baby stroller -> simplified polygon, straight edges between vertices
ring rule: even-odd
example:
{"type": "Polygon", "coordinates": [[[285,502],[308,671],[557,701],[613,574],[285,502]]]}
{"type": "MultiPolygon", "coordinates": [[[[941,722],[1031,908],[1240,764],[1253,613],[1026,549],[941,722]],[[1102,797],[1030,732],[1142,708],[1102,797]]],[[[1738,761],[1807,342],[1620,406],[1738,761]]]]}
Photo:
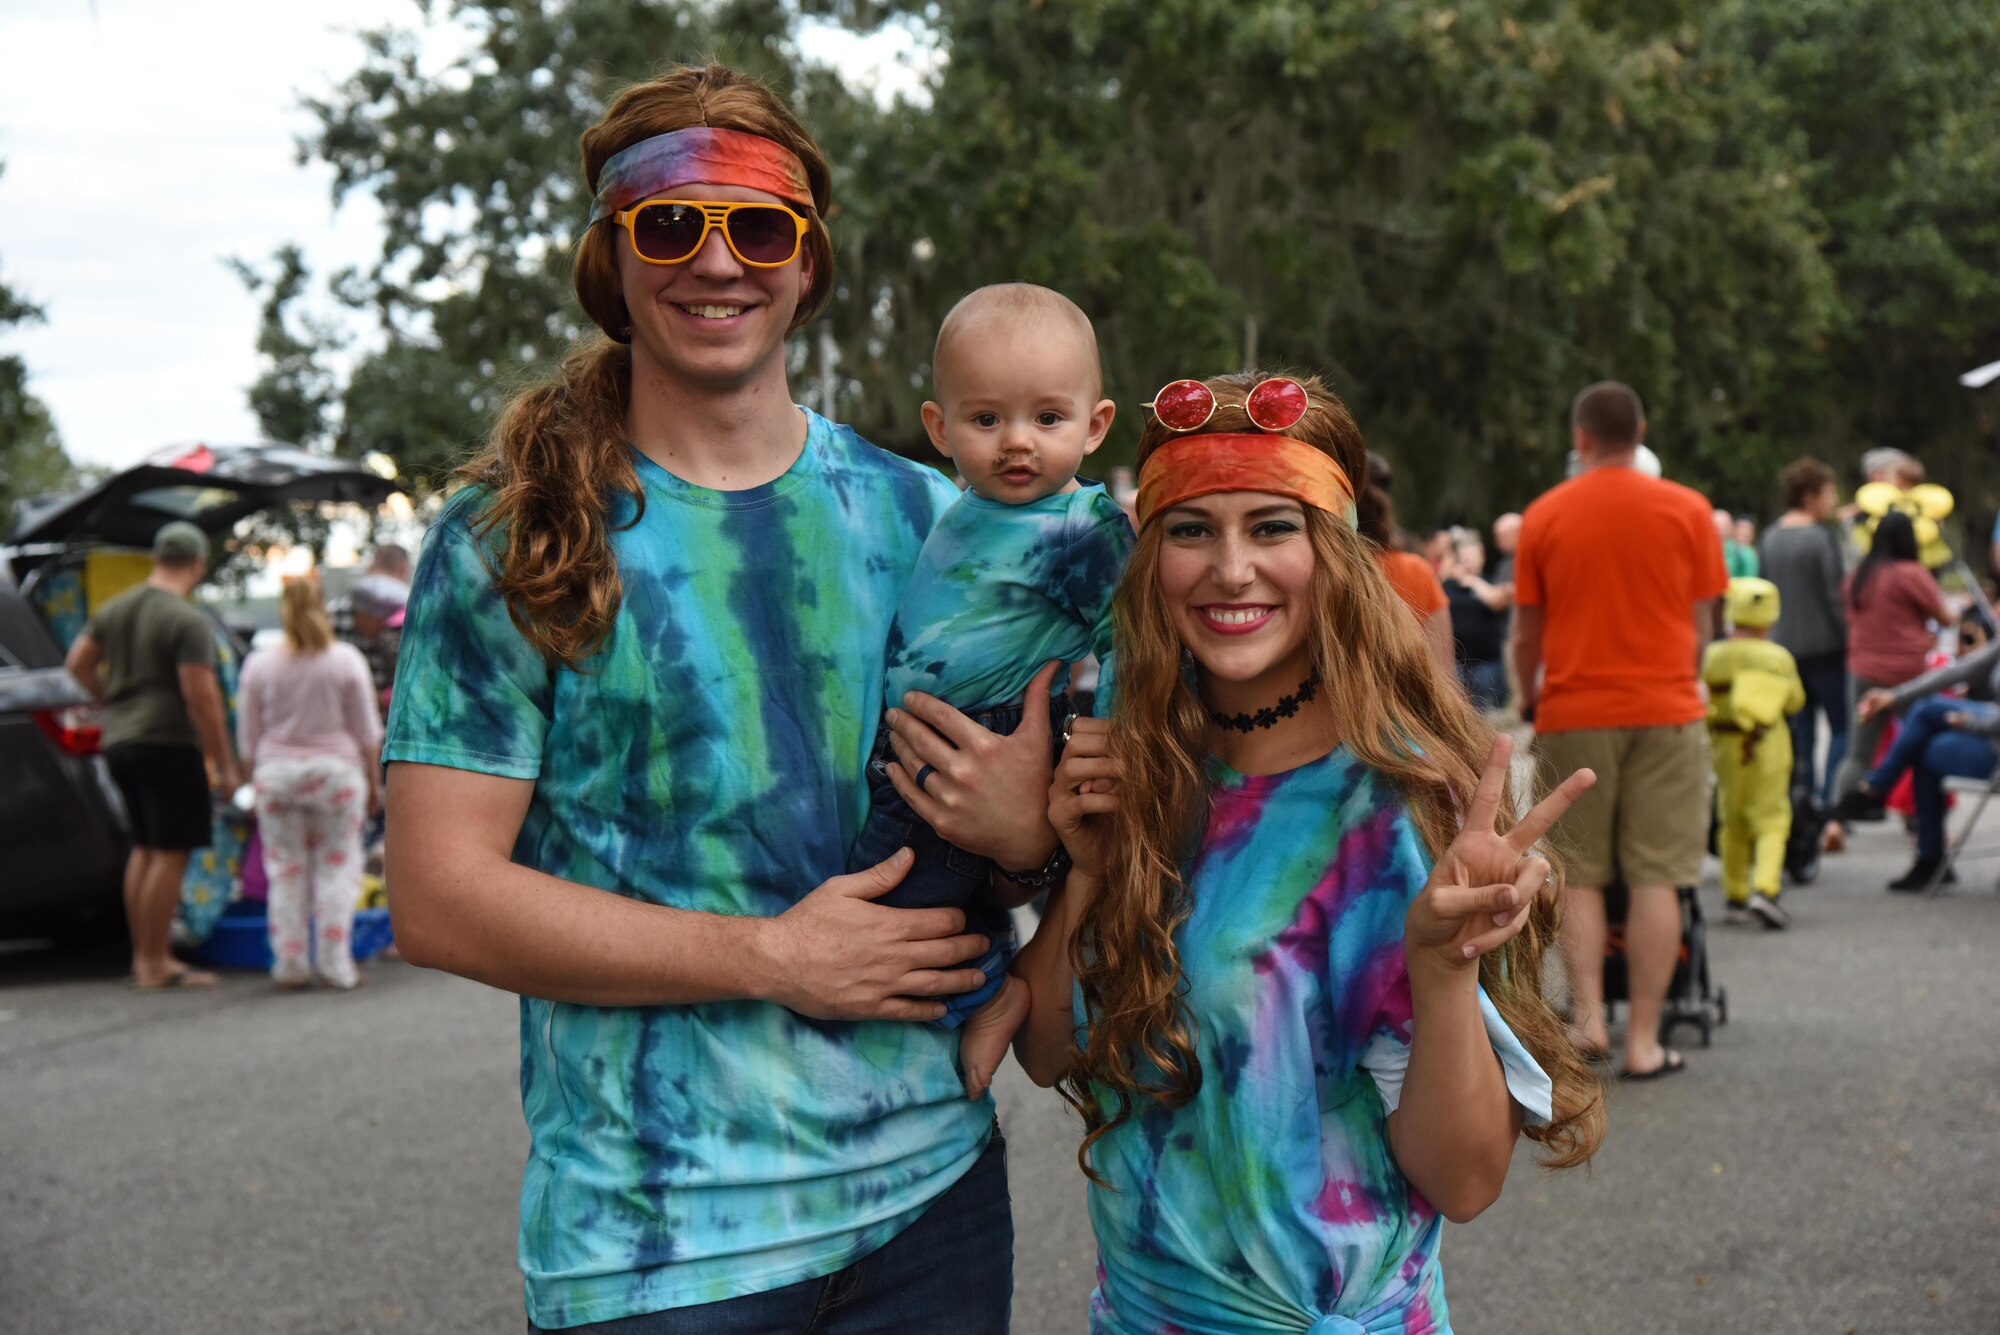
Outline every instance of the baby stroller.
{"type": "MultiPolygon", "coordinates": [[[[1682,886],[1678,891],[1683,926],[1676,967],[1662,1012],[1659,1038],[1665,1044],[1676,1027],[1689,1024],[1699,1029],[1703,1048],[1711,1045],[1713,1027],[1728,1023],[1727,989],[1712,987],[1705,937],[1705,923],[1694,887],[1682,886]]],[[[1625,945],[1625,924],[1629,903],[1627,887],[1616,881],[1603,890],[1609,924],[1603,980],[1606,1020],[1614,1018],[1617,1003],[1630,1001],[1625,945]]]]}

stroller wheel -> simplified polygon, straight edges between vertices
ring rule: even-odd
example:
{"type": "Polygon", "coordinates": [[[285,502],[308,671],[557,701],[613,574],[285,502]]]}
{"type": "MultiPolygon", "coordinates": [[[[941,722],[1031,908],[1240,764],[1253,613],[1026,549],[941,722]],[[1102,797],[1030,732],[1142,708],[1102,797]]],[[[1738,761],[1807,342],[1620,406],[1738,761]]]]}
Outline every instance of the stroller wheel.
{"type": "Polygon", "coordinates": [[[1726,989],[1718,988],[1715,993],[1714,1002],[1717,1016],[1716,1023],[1723,1025],[1728,1024],[1728,1001],[1726,989]]]}

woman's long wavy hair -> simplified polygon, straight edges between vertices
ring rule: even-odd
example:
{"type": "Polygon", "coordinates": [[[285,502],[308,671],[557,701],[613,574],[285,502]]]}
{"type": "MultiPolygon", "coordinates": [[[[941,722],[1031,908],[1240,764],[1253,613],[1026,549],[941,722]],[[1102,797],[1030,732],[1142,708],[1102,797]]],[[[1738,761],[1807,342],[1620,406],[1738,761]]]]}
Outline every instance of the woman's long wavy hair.
{"type": "MultiPolygon", "coordinates": [[[[1090,1020],[1088,1038],[1059,1088],[1086,1123],[1078,1160],[1094,1180],[1090,1147],[1131,1116],[1139,1099],[1177,1107],[1194,1096],[1203,1078],[1174,935],[1193,907],[1183,870],[1205,832],[1210,796],[1204,769],[1210,727],[1205,707],[1183,677],[1181,640],[1158,588],[1162,525],[1142,530],[1114,601],[1119,688],[1113,714],[1122,801],[1112,822],[1106,884],[1081,917],[1070,955],[1090,1020]]],[[[1458,832],[1462,805],[1477,788],[1495,737],[1455,680],[1437,669],[1415,620],[1382,575],[1370,547],[1345,518],[1308,505],[1306,529],[1315,555],[1310,648],[1331,723],[1354,756],[1399,790],[1430,853],[1438,857],[1458,832]]],[[[1518,937],[1480,962],[1480,978],[1500,1012],[1554,1082],[1553,1119],[1526,1134],[1548,1147],[1547,1165],[1566,1168],[1588,1160],[1603,1136],[1602,1092],[1541,992],[1541,961],[1558,930],[1561,865],[1551,857],[1557,872],[1518,937]]],[[[1307,417],[1286,433],[1331,455],[1350,479],[1366,478],[1366,445],[1342,402],[1315,378],[1297,377],[1310,393],[1307,417]]],[[[1246,393],[1269,373],[1255,372],[1209,379],[1218,407],[1203,432],[1254,431],[1242,406],[1246,393]]],[[[1138,462],[1177,436],[1152,420],[1141,434],[1138,462]]],[[[1502,827],[1512,824],[1515,792],[1510,778],[1501,805],[1502,827]]]]}
{"type": "MultiPolygon", "coordinates": [[[[598,650],[611,632],[623,589],[611,545],[610,509],[621,492],[643,510],[644,497],[625,438],[631,372],[630,321],[619,280],[617,250],[624,234],[607,219],[586,228],[575,249],[574,286],[583,309],[602,332],[573,345],[555,376],[518,394],[507,404],[482,451],[456,472],[460,481],[485,485],[494,493],[479,518],[482,531],[498,530],[505,540],[495,578],[516,627],[553,665],[576,667],[598,650]]],[[[812,276],[791,324],[795,330],[822,311],[834,287],[834,255],[824,219],[831,204],[830,173],[823,154],[780,97],[767,86],[731,68],[714,65],[680,68],[625,89],[580,140],[586,197],[594,196],[604,164],[615,153],[646,138],[695,125],[728,128],[763,136],[791,150],[804,163],[813,199],[803,251],[812,276]]]]}

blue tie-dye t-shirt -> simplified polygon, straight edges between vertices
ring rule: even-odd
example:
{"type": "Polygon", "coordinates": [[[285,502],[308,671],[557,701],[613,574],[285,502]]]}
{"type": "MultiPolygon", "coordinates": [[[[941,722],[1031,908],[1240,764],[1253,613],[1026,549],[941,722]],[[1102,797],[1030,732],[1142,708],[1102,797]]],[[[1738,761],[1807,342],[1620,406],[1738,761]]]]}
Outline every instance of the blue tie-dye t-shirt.
{"type": "MultiPolygon", "coordinates": [[[[428,537],[411,594],[385,757],[534,781],[514,860],[546,873],[652,903],[727,915],[777,915],[843,867],[868,803],[864,769],[879,722],[884,648],[892,612],[926,535],[956,494],[947,480],[811,415],[804,452],[786,474],[763,486],[728,493],[689,485],[635,454],[646,506],[619,499],[611,537],[624,592],[610,643],[581,671],[551,671],[515,628],[489,574],[497,538],[477,533],[482,491],[456,495],[428,537]]],[[[529,1316],[542,1327],[565,1327],[765,1291],[836,1270],[891,1238],[978,1158],[994,1118],[990,1101],[967,1101],[955,1065],[956,1035],[928,1024],[813,1022],[777,1005],[750,1001],[642,1008],[604,1008],[522,999],[522,1100],[532,1139],[521,1197],[520,1253],[529,1316]]]]}
{"type": "MultiPolygon", "coordinates": [[[[1204,1079],[1195,1098],[1175,1110],[1145,1103],[1092,1150],[1110,1189],[1090,1188],[1089,1207],[1101,1258],[1090,1323],[1102,1335],[1240,1335],[1276,1331],[1426,1335],[1449,1330],[1438,1254],[1440,1218],[1405,1179],[1392,1157],[1386,1129],[1408,1060],[1412,1007],[1403,949],[1404,913],[1427,880],[1431,861],[1398,793],[1344,749],[1288,772],[1249,778],[1211,760],[1212,815],[1190,873],[1193,911],[1176,935],[1204,1079]]],[[[1481,1008],[1515,1100],[1537,1121],[1548,1117],[1549,1082],[1482,992],[1481,1008]]]]}
{"type": "Polygon", "coordinates": [[[1032,676],[1052,659],[1067,664],[1093,653],[1107,661],[1112,646],[1110,603],[1134,539],[1129,520],[1099,483],[1017,505],[994,501],[967,490],[928,537],[897,612],[889,641],[885,704],[898,707],[906,690],[924,691],[968,713],[1019,701],[1032,676]]]}

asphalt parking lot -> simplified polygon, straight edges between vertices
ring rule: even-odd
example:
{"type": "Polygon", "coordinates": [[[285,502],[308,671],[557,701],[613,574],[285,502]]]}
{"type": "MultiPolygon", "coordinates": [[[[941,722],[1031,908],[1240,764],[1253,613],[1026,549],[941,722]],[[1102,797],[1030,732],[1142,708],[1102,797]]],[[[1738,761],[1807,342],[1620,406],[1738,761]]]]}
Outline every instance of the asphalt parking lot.
{"type": "MultiPolygon", "coordinates": [[[[0,955],[0,1330],[219,1335],[519,1331],[522,1319],[513,1256],[515,1202],[524,1138],[515,1086],[516,1006],[510,996],[392,962],[356,994],[275,995],[258,977],[232,974],[217,993],[154,996],[127,991],[116,952],[10,946],[0,955]]],[[[1669,1081],[1611,1089],[1611,1135],[1592,1170],[1553,1177],[1534,1168],[1526,1145],[1502,1202],[1471,1225],[1448,1228],[1444,1254],[1454,1325],[1460,1332],[1994,1332],[2000,1307],[2000,970],[2000,860],[1970,864],[1965,887],[1935,902],[1882,892],[1907,856],[1898,830],[1870,827],[1814,886],[1790,893],[1794,931],[1714,930],[1715,976],[1729,991],[1732,1019],[1705,1052],[1684,1034],[1691,1069],[1669,1081]]],[[[1081,1331],[1093,1255],[1068,1113],[1008,1067],[1000,1085],[1018,1227],[1015,1329],[1025,1335],[1081,1331]]],[[[2000,846],[2000,819],[1982,841],[2000,846]]]]}

